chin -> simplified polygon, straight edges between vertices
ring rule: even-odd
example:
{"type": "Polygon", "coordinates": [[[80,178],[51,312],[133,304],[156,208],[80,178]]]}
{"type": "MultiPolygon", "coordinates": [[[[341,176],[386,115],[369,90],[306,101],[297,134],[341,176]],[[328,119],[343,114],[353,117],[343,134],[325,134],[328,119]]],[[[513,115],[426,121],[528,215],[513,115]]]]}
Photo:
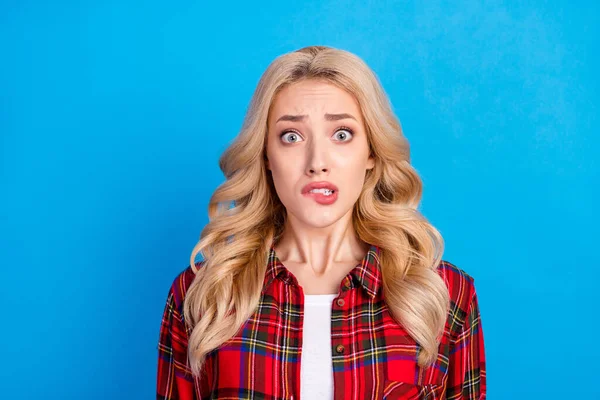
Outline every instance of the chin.
{"type": "Polygon", "coordinates": [[[333,224],[339,220],[343,214],[338,215],[338,213],[336,213],[325,211],[319,212],[315,211],[309,215],[304,215],[303,222],[307,225],[311,226],[315,228],[324,228],[329,226],[333,224]]]}

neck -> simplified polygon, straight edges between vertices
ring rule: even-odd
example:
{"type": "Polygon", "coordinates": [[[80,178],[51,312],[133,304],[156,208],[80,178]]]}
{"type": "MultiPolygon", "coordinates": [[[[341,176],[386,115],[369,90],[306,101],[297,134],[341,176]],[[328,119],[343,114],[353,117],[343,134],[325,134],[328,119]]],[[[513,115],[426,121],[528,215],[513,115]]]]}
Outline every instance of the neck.
{"type": "Polygon", "coordinates": [[[278,257],[282,262],[292,262],[312,269],[316,275],[325,275],[338,264],[355,263],[361,260],[368,251],[369,245],[359,238],[352,224],[352,211],[350,210],[346,215],[331,225],[323,227],[308,226],[289,213],[286,220],[283,233],[275,246],[278,257]]]}

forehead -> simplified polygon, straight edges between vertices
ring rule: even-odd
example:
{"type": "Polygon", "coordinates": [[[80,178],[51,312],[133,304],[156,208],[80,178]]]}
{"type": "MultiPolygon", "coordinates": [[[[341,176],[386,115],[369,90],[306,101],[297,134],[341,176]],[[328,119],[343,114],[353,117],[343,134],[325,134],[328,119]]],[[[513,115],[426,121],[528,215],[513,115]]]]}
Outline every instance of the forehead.
{"type": "Polygon", "coordinates": [[[301,113],[305,114],[316,113],[322,114],[327,113],[350,113],[357,118],[361,118],[360,109],[355,97],[345,90],[333,84],[324,81],[316,80],[306,80],[294,83],[285,87],[278,93],[273,101],[271,109],[271,117],[283,114],[296,114],[301,113]]]}

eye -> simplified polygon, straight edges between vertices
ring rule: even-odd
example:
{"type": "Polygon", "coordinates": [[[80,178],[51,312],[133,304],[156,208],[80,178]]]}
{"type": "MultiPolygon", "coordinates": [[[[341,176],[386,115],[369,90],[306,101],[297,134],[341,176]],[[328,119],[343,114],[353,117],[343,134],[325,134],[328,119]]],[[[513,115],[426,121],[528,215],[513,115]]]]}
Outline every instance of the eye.
{"type": "Polygon", "coordinates": [[[280,138],[286,143],[293,143],[298,142],[302,140],[301,136],[296,132],[294,131],[286,131],[281,134],[280,138]]]}
{"type": "Polygon", "coordinates": [[[341,127],[335,132],[334,137],[335,137],[337,141],[341,141],[343,142],[348,141],[353,137],[353,133],[351,129],[346,127],[341,127]]]}

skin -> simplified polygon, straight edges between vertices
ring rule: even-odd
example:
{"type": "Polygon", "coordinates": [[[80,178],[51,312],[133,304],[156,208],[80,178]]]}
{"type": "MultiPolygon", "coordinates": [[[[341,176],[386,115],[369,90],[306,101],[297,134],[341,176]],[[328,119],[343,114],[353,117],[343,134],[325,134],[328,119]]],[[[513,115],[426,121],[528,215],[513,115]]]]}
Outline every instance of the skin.
{"type": "Polygon", "coordinates": [[[266,165],[272,175],[277,194],[287,211],[288,216],[283,234],[275,249],[280,260],[297,279],[305,294],[331,294],[339,292],[342,279],[361,261],[370,246],[359,239],[352,225],[352,210],[362,190],[366,172],[374,167],[374,160],[370,153],[368,140],[361,111],[353,95],[329,83],[313,80],[306,80],[286,87],[274,99],[267,123],[268,127],[266,154],[267,160],[266,165]],[[338,187],[338,199],[333,205],[322,205],[301,193],[304,185],[316,181],[329,181],[338,187]],[[348,114],[354,118],[347,117],[337,120],[327,120],[324,114],[348,114]],[[285,115],[305,115],[301,121],[278,120],[285,115]]]}

